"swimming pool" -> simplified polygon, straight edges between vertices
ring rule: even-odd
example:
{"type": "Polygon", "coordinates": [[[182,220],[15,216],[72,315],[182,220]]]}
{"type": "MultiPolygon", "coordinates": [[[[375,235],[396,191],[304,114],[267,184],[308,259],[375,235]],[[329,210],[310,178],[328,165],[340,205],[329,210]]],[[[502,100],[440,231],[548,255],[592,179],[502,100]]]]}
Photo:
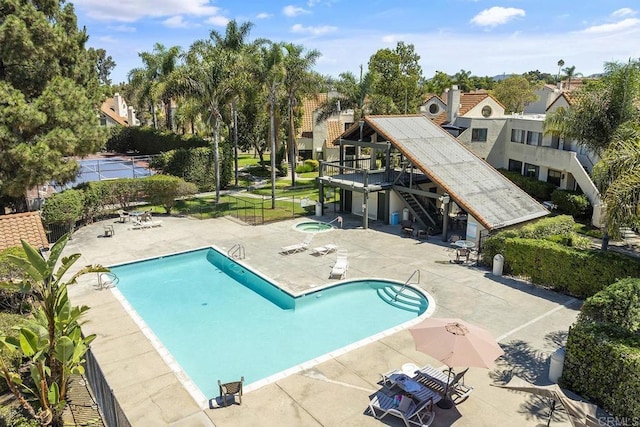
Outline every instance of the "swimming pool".
{"type": "MultiPolygon", "coordinates": [[[[236,261],[210,248],[111,267],[119,279],[118,289],[113,289],[134,312],[134,318],[152,333],[156,346],[161,343],[160,353],[174,370],[179,366],[179,377],[187,377],[200,391],[193,396],[201,403],[218,394],[217,380],[230,381],[244,376],[249,389],[278,379],[328,358],[328,354],[385,331],[402,329],[409,321],[416,321],[429,307],[429,301],[423,293],[408,286],[394,302],[395,294],[402,284],[380,280],[355,281],[320,290],[295,298],[236,261]]],[[[187,389],[194,393],[187,383],[187,389]]]]}
{"type": "Polygon", "coordinates": [[[333,226],[331,224],[322,222],[314,221],[306,221],[295,225],[295,230],[311,233],[315,233],[328,231],[333,229],[333,226]]]}

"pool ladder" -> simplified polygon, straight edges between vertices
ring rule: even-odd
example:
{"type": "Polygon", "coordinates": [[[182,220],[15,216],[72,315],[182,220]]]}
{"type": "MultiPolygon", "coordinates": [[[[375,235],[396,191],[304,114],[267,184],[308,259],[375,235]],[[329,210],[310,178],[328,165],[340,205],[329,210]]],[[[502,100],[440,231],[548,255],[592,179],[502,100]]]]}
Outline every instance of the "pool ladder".
{"type": "Polygon", "coordinates": [[[245,257],[245,249],[243,245],[239,243],[236,243],[230,250],[229,248],[228,255],[229,257],[235,259],[244,259],[245,257]]]}
{"type": "Polygon", "coordinates": [[[420,270],[416,269],[407,280],[399,290],[395,293],[394,297],[394,301],[397,301],[397,298],[399,294],[401,294],[410,282],[413,277],[417,275],[417,281],[413,284],[419,284],[420,282],[420,270]]]}

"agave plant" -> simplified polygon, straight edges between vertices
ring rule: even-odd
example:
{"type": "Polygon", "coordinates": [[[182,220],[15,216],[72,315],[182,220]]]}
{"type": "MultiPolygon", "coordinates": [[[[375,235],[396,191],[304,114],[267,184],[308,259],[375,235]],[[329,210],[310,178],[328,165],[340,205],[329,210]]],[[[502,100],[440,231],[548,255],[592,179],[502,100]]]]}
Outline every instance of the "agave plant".
{"type": "Polygon", "coordinates": [[[61,237],[52,247],[49,258],[45,260],[35,248],[23,240],[22,245],[26,254],[26,258],[10,256],[11,261],[25,272],[25,279],[20,286],[34,296],[35,300],[31,317],[15,328],[18,332],[18,337],[0,336],[0,348],[4,348],[10,353],[18,353],[25,359],[30,374],[24,377],[16,370],[7,365],[0,354],[0,369],[10,389],[26,411],[43,425],[56,425],[61,423],[61,417],[66,401],[67,386],[70,374],[84,374],[84,356],[96,335],[82,336],[80,318],[89,308],[85,306],[77,307],[71,306],[67,292],[68,285],[75,283],[79,276],[92,272],[104,272],[109,270],[99,265],[84,267],[64,282],[63,276],[78,259],[81,254],[75,254],[61,258],[62,252],[69,238],[68,234],[61,237]]]}

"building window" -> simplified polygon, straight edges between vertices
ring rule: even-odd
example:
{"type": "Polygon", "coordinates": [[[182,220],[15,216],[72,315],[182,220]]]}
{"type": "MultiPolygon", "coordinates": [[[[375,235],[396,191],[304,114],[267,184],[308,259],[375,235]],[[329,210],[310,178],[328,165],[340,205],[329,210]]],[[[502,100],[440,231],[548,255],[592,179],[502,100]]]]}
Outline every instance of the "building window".
{"type": "Polygon", "coordinates": [[[483,107],[481,111],[482,116],[486,118],[490,117],[492,113],[492,108],[488,105],[487,105],[483,107]]]}
{"type": "Polygon", "coordinates": [[[534,145],[538,146],[542,145],[542,133],[540,132],[528,131],[527,134],[527,144],[530,145],[534,145]]]}
{"type": "Polygon", "coordinates": [[[556,149],[558,149],[560,145],[560,136],[557,134],[553,134],[551,138],[551,143],[550,147],[556,149]]]}
{"type": "Polygon", "coordinates": [[[509,159],[508,170],[512,172],[516,172],[520,174],[522,174],[522,169],[523,163],[520,161],[509,159]]]}
{"type": "Polygon", "coordinates": [[[524,169],[524,176],[530,177],[538,179],[539,175],[539,166],[534,165],[526,163],[525,162],[524,169]]]}
{"type": "Polygon", "coordinates": [[[520,143],[524,143],[525,137],[525,131],[520,129],[512,129],[511,132],[511,142],[520,143]]]}
{"type": "Polygon", "coordinates": [[[354,122],[347,122],[345,123],[344,124],[344,131],[345,131],[354,124],[352,123],[354,122]]]}
{"type": "Polygon", "coordinates": [[[474,128],[472,129],[471,140],[473,142],[486,142],[487,140],[487,128],[474,128]]]}
{"type": "Polygon", "coordinates": [[[440,109],[438,105],[435,103],[433,103],[428,106],[429,113],[434,115],[438,114],[440,109]]]}
{"type": "Polygon", "coordinates": [[[550,169],[548,171],[547,182],[552,184],[558,187],[560,187],[561,184],[562,172],[550,169]]]}

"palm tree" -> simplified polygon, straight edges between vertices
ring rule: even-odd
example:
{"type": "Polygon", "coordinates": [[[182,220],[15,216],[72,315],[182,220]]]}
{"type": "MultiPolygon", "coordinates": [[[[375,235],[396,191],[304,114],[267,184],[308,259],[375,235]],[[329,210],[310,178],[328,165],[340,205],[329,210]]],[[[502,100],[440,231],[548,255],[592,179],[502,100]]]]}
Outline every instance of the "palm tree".
{"type": "Polygon", "coordinates": [[[296,129],[294,115],[298,109],[300,97],[310,94],[315,94],[319,88],[321,83],[321,79],[318,75],[311,72],[311,68],[320,56],[320,52],[316,50],[307,51],[303,56],[304,47],[300,45],[295,45],[287,42],[284,46],[284,50],[286,54],[284,58],[285,78],[283,83],[287,98],[289,122],[288,133],[288,149],[290,165],[290,171],[292,179],[292,186],[295,187],[296,147],[296,129]]]}
{"type": "Polygon", "coordinates": [[[171,130],[173,126],[171,110],[171,95],[170,90],[171,86],[166,84],[171,73],[176,69],[181,53],[181,48],[177,46],[173,46],[168,49],[161,43],[156,43],[152,52],[140,52],[139,55],[143,63],[143,67],[135,68],[130,71],[128,75],[129,83],[134,89],[139,107],[146,105],[150,106],[152,112],[154,128],[158,128],[156,105],[160,100],[163,103],[167,128],[171,130]]]}
{"type": "Polygon", "coordinates": [[[610,144],[603,154],[601,159],[594,168],[593,175],[594,182],[603,196],[603,201],[606,207],[606,214],[607,231],[610,236],[617,237],[621,226],[640,223],[640,215],[638,209],[640,205],[640,122],[626,122],[617,129],[613,136],[610,144]]]}
{"type": "Polygon", "coordinates": [[[561,59],[557,62],[558,68],[558,69],[556,81],[559,82],[560,80],[560,73],[562,68],[565,64],[565,61],[562,59],[561,59]]]}
{"type": "Polygon", "coordinates": [[[286,73],[284,62],[283,47],[282,43],[275,43],[267,41],[263,41],[259,49],[255,71],[255,78],[263,84],[267,92],[267,97],[269,113],[269,128],[271,171],[272,210],[276,207],[275,189],[276,173],[276,128],[275,119],[278,97],[282,89],[286,73]]]}
{"type": "Polygon", "coordinates": [[[181,93],[195,100],[205,113],[207,128],[213,131],[216,192],[215,201],[219,204],[220,194],[220,155],[219,151],[220,129],[220,123],[222,119],[222,108],[234,94],[234,72],[235,56],[231,51],[217,47],[208,40],[199,40],[192,45],[187,54],[185,66],[175,71],[170,82],[176,93],[181,93]]]}
{"type": "Polygon", "coordinates": [[[576,68],[575,66],[572,66],[564,68],[561,70],[565,73],[565,77],[568,79],[567,86],[567,90],[570,90],[571,86],[571,83],[572,79],[577,77],[581,77],[582,75],[581,73],[577,73],[575,72],[576,68]]]}
{"type": "Polygon", "coordinates": [[[339,110],[354,110],[354,121],[358,121],[365,115],[371,113],[369,102],[372,95],[374,79],[373,74],[367,72],[363,76],[363,68],[361,64],[360,69],[360,77],[358,80],[352,72],[344,72],[339,75],[339,80],[334,84],[338,93],[337,98],[328,99],[320,104],[317,119],[317,123],[323,122],[330,117],[339,113],[339,110]]]}
{"type": "MultiPolygon", "coordinates": [[[[232,20],[227,23],[224,37],[214,29],[210,33],[210,39],[218,46],[224,49],[230,50],[236,54],[241,55],[247,46],[245,42],[253,25],[251,22],[245,22],[238,26],[237,20],[232,20]]],[[[237,109],[237,98],[241,93],[241,87],[239,87],[231,101],[231,124],[230,129],[233,129],[234,153],[234,174],[235,186],[238,187],[238,151],[237,128],[238,127],[237,118],[238,114],[237,109]]]]}

